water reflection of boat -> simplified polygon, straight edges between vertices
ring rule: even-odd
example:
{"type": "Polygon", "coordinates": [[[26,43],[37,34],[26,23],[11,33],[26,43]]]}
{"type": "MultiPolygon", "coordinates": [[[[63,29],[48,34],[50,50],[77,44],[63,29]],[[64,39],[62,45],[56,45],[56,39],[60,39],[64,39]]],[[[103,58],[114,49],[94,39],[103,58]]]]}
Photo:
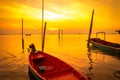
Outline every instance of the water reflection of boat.
{"type": "Polygon", "coordinates": [[[111,56],[118,59],[119,60],[120,60],[120,56],[117,56],[119,55],[114,53],[113,55],[113,52],[102,50],[97,48],[93,46],[91,46],[91,51],[94,53],[98,54],[102,54],[103,55],[103,59],[106,57],[104,56],[108,56],[106,55],[111,56]]]}
{"type": "Polygon", "coordinates": [[[88,54],[89,64],[90,64],[88,69],[89,71],[90,72],[86,75],[90,78],[93,79],[93,77],[94,77],[92,72],[93,66],[92,54],[91,53],[90,48],[89,47],[88,52],[87,56],[88,54]]]}
{"type": "Polygon", "coordinates": [[[114,76],[120,79],[120,70],[118,70],[114,72],[114,76]]]}
{"type": "Polygon", "coordinates": [[[35,80],[34,78],[38,79],[37,80],[42,80],[40,79],[45,80],[88,80],[87,78],[73,68],[69,65],[61,60],[55,57],[40,51],[36,52],[31,52],[29,56],[29,63],[30,69],[29,67],[30,73],[31,73],[33,74],[31,78],[33,77],[35,77],[31,80],[35,80]]]}

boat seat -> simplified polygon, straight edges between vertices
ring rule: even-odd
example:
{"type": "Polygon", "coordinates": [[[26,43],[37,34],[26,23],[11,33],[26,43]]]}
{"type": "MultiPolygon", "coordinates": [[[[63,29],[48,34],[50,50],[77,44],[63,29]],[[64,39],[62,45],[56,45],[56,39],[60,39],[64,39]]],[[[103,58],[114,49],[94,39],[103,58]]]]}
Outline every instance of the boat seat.
{"type": "Polygon", "coordinates": [[[54,69],[54,67],[52,66],[39,66],[39,69],[40,73],[44,73],[44,71],[49,71],[54,69]]]}

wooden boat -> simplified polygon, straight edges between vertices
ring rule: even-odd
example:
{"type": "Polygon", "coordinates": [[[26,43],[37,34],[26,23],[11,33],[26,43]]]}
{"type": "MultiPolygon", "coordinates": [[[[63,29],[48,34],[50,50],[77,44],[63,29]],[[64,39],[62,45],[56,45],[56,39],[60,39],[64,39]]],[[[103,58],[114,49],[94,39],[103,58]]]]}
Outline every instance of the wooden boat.
{"type": "Polygon", "coordinates": [[[27,36],[31,36],[31,34],[24,34],[27,36]]]}
{"type": "Polygon", "coordinates": [[[119,35],[120,34],[120,30],[116,30],[116,33],[117,31],[119,35]]]}
{"type": "MultiPolygon", "coordinates": [[[[88,79],[88,78],[87,78],[77,71],[72,67],[66,63],[59,59],[53,56],[46,53],[40,51],[36,52],[35,51],[35,47],[34,49],[33,47],[32,52],[30,52],[29,59],[29,66],[30,66],[29,68],[34,77],[35,78],[31,80],[88,80],[88,79]]],[[[90,79],[89,77],[89,80],[90,80],[90,79]]]]}
{"type": "Polygon", "coordinates": [[[102,50],[107,51],[114,53],[118,53],[116,54],[120,55],[120,44],[116,43],[109,42],[104,40],[102,40],[99,38],[91,38],[90,40],[90,44],[91,42],[93,46],[97,48],[102,50]]]}

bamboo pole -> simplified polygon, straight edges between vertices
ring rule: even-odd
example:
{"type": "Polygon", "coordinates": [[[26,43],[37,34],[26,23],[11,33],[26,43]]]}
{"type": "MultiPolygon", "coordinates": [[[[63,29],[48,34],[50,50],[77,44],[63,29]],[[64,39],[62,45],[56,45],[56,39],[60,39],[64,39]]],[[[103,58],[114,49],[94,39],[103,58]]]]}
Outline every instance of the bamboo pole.
{"type": "Polygon", "coordinates": [[[59,26],[58,34],[58,38],[60,41],[60,28],[59,26]]]}
{"type": "Polygon", "coordinates": [[[63,28],[61,31],[61,36],[63,40],[63,28]]]}
{"type": "Polygon", "coordinates": [[[43,37],[42,44],[42,53],[44,51],[44,47],[45,39],[46,30],[46,26],[47,22],[45,22],[44,29],[43,37]]]}
{"type": "Polygon", "coordinates": [[[41,42],[43,42],[43,33],[44,21],[44,0],[42,0],[42,23],[40,24],[42,24],[41,28],[42,26],[41,31],[41,42]]]}
{"type": "Polygon", "coordinates": [[[93,8],[92,15],[90,26],[88,39],[87,47],[90,48],[90,40],[92,29],[93,20],[94,14],[94,10],[93,8]]]}
{"type": "Polygon", "coordinates": [[[23,17],[22,19],[22,48],[24,51],[24,43],[23,32],[23,17]]]}

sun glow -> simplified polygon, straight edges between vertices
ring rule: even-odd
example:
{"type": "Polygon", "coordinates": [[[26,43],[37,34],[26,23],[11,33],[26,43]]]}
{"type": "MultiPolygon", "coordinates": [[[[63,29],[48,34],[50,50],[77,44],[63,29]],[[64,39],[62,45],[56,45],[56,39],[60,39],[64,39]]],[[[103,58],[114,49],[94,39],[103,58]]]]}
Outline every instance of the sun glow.
{"type": "MultiPolygon", "coordinates": [[[[44,19],[50,21],[58,20],[62,20],[67,18],[70,19],[70,17],[64,14],[60,14],[53,12],[51,12],[47,10],[45,10],[44,13],[44,19]]],[[[34,17],[41,19],[43,17],[41,15],[43,14],[36,14],[38,15],[34,17]]]]}
{"type": "Polygon", "coordinates": [[[59,29],[57,28],[50,27],[52,28],[48,28],[48,30],[55,31],[59,29]]]}
{"type": "MultiPolygon", "coordinates": [[[[61,27],[64,29],[65,29],[72,32],[76,32],[77,30],[82,32],[88,32],[89,27],[91,18],[92,9],[95,8],[95,12],[93,24],[93,28],[97,30],[99,28],[100,30],[104,30],[104,29],[109,31],[115,31],[116,30],[115,29],[119,29],[120,23],[119,24],[120,19],[120,15],[119,17],[120,11],[119,12],[120,4],[119,6],[120,1],[119,0],[113,1],[114,0],[108,0],[104,2],[103,0],[96,1],[90,2],[82,0],[59,0],[61,1],[55,0],[45,0],[44,15],[44,19],[47,23],[48,21],[47,28],[50,30],[58,30],[55,28],[61,27]],[[113,25],[114,27],[115,25],[114,30],[113,29],[113,25]],[[104,26],[104,25],[108,25],[109,26],[104,26]],[[99,3],[99,7],[98,5],[99,3]],[[83,30],[84,27],[84,31],[83,30]],[[114,5],[113,3],[114,2],[114,5]]],[[[25,0],[0,0],[0,11],[1,9],[0,16],[0,29],[8,30],[9,29],[13,29],[15,28],[20,30],[21,28],[21,20],[23,17],[24,21],[24,28],[31,29],[31,30],[36,29],[41,29],[42,17],[42,11],[41,0],[37,0],[38,2],[31,0],[23,1],[25,0]]],[[[5,32],[7,32],[6,30],[5,32]]]]}

